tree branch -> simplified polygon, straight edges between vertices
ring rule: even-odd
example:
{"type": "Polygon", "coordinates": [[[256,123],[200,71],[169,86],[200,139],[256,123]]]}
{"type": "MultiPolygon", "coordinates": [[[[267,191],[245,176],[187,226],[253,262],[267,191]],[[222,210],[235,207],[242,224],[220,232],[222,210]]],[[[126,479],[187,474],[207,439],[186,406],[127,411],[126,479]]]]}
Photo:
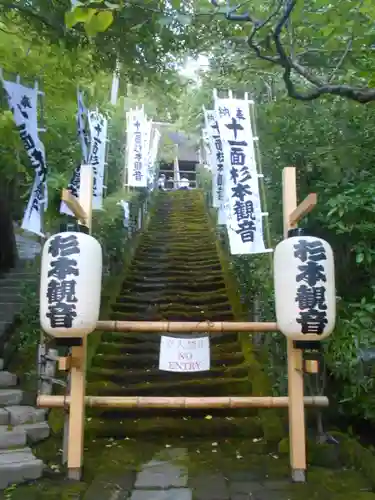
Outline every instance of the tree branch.
{"type": "MultiPolygon", "coordinates": [[[[344,62],[352,47],[353,34],[346,47],[345,50],[334,69],[326,81],[324,81],[313,74],[309,69],[302,65],[294,58],[287,53],[281,39],[282,34],[290,19],[298,0],[286,0],[286,7],[285,0],[278,0],[277,4],[272,6],[271,13],[267,18],[262,21],[254,20],[252,16],[248,14],[246,21],[252,22],[253,26],[252,30],[247,40],[249,46],[255,54],[257,58],[279,66],[283,68],[283,79],[289,96],[295,99],[305,101],[310,101],[318,98],[326,94],[347,98],[364,104],[375,101],[375,89],[367,87],[356,87],[344,84],[332,84],[331,82],[344,62]],[[275,25],[270,31],[263,41],[268,49],[270,49],[272,40],[276,50],[276,55],[270,55],[264,54],[262,46],[255,39],[261,29],[272,26],[272,21],[280,12],[285,5],[283,13],[275,25]],[[303,93],[298,91],[295,84],[292,79],[293,73],[297,74],[314,87],[310,90],[303,93]]],[[[228,20],[232,20],[231,16],[226,15],[228,20]]],[[[234,12],[233,9],[229,12],[234,12]]]]}
{"type": "Polygon", "coordinates": [[[5,11],[17,11],[22,14],[33,18],[41,22],[46,26],[51,29],[56,30],[62,33],[63,31],[61,26],[53,24],[50,20],[38,13],[30,9],[24,5],[19,3],[15,3],[0,1],[0,9],[3,9],[5,11]]]}

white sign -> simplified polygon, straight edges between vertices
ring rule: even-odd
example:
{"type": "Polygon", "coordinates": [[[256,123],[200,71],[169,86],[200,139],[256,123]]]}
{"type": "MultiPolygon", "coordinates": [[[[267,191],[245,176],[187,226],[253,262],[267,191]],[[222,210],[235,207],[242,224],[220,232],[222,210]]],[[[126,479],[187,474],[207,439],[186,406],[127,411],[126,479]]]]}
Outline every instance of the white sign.
{"type": "Polygon", "coordinates": [[[147,137],[148,129],[148,123],[145,115],[143,109],[138,109],[134,110],[130,110],[127,114],[127,160],[128,186],[137,187],[147,187],[148,175],[148,151],[145,150],[145,134],[147,137]]]}
{"type": "Polygon", "coordinates": [[[89,163],[93,168],[93,193],[92,206],[93,210],[102,210],[105,162],[105,158],[107,134],[107,119],[100,113],[97,110],[89,112],[89,124],[91,140],[89,158],[89,163]]]}
{"type": "Polygon", "coordinates": [[[42,236],[42,213],[47,207],[48,200],[47,187],[47,168],[45,156],[45,148],[38,135],[37,112],[37,100],[38,92],[37,88],[32,88],[26,87],[18,83],[3,80],[4,89],[6,93],[9,106],[13,114],[14,120],[35,174],[34,182],[24,216],[21,228],[42,236]]]}
{"type": "Polygon", "coordinates": [[[249,105],[248,100],[224,99],[215,98],[215,110],[222,142],[225,161],[229,168],[225,170],[225,204],[229,205],[226,212],[227,220],[227,227],[231,254],[238,255],[260,253],[266,252],[263,236],[263,219],[264,213],[262,213],[259,191],[259,181],[256,166],[254,142],[250,118],[249,105]]]}
{"type": "Polygon", "coordinates": [[[215,112],[214,110],[204,110],[206,128],[208,136],[208,141],[210,152],[209,158],[211,163],[212,177],[212,191],[213,207],[218,208],[218,224],[222,225],[226,223],[226,216],[224,203],[225,177],[225,169],[223,148],[215,112]]]}
{"type": "Polygon", "coordinates": [[[178,338],[167,336],[161,336],[159,363],[159,369],[164,371],[175,372],[193,372],[208,371],[210,368],[210,345],[208,336],[196,338],[178,338]]]}

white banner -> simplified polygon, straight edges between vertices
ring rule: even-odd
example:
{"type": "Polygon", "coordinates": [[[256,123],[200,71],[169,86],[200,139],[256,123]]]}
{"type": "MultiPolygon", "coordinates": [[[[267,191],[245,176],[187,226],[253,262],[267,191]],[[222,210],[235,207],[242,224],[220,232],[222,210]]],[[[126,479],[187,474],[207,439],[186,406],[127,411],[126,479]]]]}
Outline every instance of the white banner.
{"type": "Polygon", "coordinates": [[[129,226],[130,213],[129,202],[122,200],[117,204],[122,206],[124,213],[124,215],[123,224],[125,228],[128,228],[129,226]]]}
{"type": "Polygon", "coordinates": [[[228,162],[229,168],[225,173],[225,203],[228,203],[227,220],[227,227],[231,253],[236,255],[260,253],[266,252],[263,236],[263,223],[259,189],[259,183],[256,165],[254,143],[249,110],[249,102],[245,100],[215,98],[215,108],[220,134],[222,140],[225,163],[228,162]]]}
{"type": "Polygon", "coordinates": [[[148,151],[145,151],[145,135],[147,135],[147,119],[142,108],[135,110],[130,110],[127,114],[127,169],[128,177],[127,182],[128,186],[137,187],[147,187],[148,175],[148,151]]]}
{"type": "Polygon", "coordinates": [[[161,135],[158,129],[154,128],[154,131],[151,143],[149,155],[148,174],[148,184],[151,191],[155,185],[156,169],[156,163],[161,135]]]}
{"type": "Polygon", "coordinates": [[[83,99],[83,92],[77,91],[77,102],[78,106],[77,121],[77,130],[81,146],[82,156],[82,162],[86,165],[88,162],[88,154],[89,150],[90,138],[88,132],[88,111],[84,104],[83,99]]]}
{"type": "Polygon", "coordinates": [[[38,92],[37,88],[32,88],[26,87],[18,83],[3,80],[4,89],[6,93],[9,106],[13,114],[14,120],[35,174],[34,181],[30,197],[25,212],[21,228],[41,236],[43,235],[42,220],[42,213],[47,207],[48,200],[47,187],[47,175],[48,171],[45,156],[45,148],[38,135],[37,110],[38,92]]]}
{"type": "Polygon", "coordinates": [[[159,370],[173,372],[197,372],[210,370],[210,346],[209,337],[205,336],[197,338],[180,338],[162,335],[160,344],[159,365],[159,370]]]}
{"type": "Polygon", "coordinates": [[[107,136],[107,119],[97,110],[89,112],[89,125],[91,141],[90,147],[89,160],[88,164],[92,165],[93,169],[93,191],[92,210],[102,210],[105,161],[106,144],[107,136]]]}
{"type": "Polygon", "coordinates": [[[225,168],[224,159],[223,148],[215,112],[214,110],[204,110],[206,128],[209,142],[212,177],[212,191],[213,207],[218,208],[218,224],[222,225],[226,223],[226,217],[224,201],[225,177],[224,172],[225,168]]]}
{"type": "MultiPolygon", "coordinates": [[[[78,111],[76,116],[77,132],[81,147],[82,163],[86,165],[88,161],[90,140],[88,126],[88,111],[83,102],[83,92],[77,91],[77,101],[78,111]]],[[[80,176],[81,164],[78,164],[75,168],[67,189],[71,192],[71,194],[78,198],[80,190],[80,176]]],[[[60,205],[60,213],[72,216],[74,215],[67,205],[62,201],[60,205]]]]}

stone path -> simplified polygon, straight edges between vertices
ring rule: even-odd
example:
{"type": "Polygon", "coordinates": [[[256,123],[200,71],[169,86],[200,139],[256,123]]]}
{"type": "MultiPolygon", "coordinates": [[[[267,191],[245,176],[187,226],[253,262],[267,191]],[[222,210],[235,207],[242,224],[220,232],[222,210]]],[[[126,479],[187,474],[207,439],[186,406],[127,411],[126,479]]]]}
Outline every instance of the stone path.
{"type": "Polygon", "coordinates": [[[175,448],[167,450],[163,450],[150,461],[144,464],[139,472],[126,472],[113,476],[103,475],[94,480],[83,499],[86,500],[251,500],[286,500],[290,499],[286,490],[289,485],[287,479],[270,481],[249,470],[235,470],[235,466],[227,471],[197,470],[189,470],[188,464],[188,450],[184,448],[175,448]]]}
{"type": "MultiPolygon", "coordinates": [[[[309,458],[308,479],[307,484],[292,484],[290,480],[289,459],[288,454],[272,452],[266,442],[260,439],[255,441],[227,441],[214,442],[198,440],[194,443],[189,440],[171,445],[157,445],[151,442],[132,440],[120,443],[111,442],[111,448],[103,449],[103,457],[94,467],[97,471],[85,495],[72,498],[86,500],[375,500],[372,481],[361,472],[345,465],[338,460],[339,449],[334,445],[330,454],[323,446],[320,452],[309,458]],[[130,466],[129,457],[137,455],[142,447],[144,452],[149,447],[153,450],[147,459],[140,463],[135,460],[130,466]],[[327,456],[331,454],[331,459],[327,464],[327,456]]],[[[87,469],[87,475],[92,472],[87,469]]]]}

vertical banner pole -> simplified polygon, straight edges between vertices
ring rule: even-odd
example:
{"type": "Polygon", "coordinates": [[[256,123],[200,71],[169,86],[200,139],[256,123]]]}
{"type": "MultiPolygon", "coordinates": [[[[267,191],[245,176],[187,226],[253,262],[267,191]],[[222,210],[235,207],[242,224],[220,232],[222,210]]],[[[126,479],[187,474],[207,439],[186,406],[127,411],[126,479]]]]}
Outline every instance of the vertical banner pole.
{"type": "MultiPolygon", "coordinates": [[[[294,348],[294,341],[287,338],[288,387],[289,407],[288,405],[289,419],[290,459],[292,480],[295,482],[305,482],[306,478],[306,445],[305,426],[304,391],[302,350],[294,348]]],[[[285,167],[283,171],[282,186],[283,184],[283,208],[284,238],[287,238],[288,232],[292,227],[289,220],[290,215],[297,206],[296,170],[295,167],[285,167]]]]}
{"type": "MultiPolygon", "coordinates": [[[[81,346],[72,347],[72,355],[73,365],[71,369],[71,386],[70,397],[71,401],[69,419],[68,450],[68,478],[74,480],[80,480],[82,472],[82,464],[84,441],[85,398],[86,372],[87,338],[83,337],[81,346]]],[[[81,169],[79,202],[87,215],[86,225],[88,226],[90,234],[92,229],[92,209],[93,187],[93,170],[91,165],[82,165],[81,169]]]]}

